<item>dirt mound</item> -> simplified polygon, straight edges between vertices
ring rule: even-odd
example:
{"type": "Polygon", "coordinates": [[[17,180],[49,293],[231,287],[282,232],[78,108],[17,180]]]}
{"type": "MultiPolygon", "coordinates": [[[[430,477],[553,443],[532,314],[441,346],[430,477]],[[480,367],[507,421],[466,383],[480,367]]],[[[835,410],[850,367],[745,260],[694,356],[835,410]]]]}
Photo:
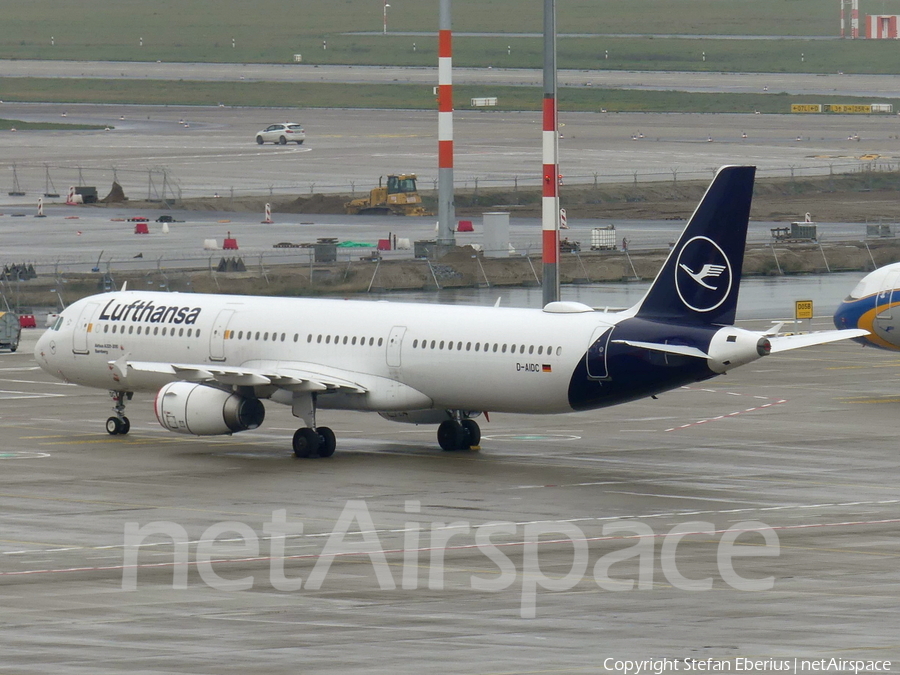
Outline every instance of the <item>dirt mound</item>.
{"type": "Polygon", "coordinates": [[[345,196],[337,195],[314,194],[309,197],[299,197],[291,201],[280,203],[276,205],[278,211],[288,213],[333,214],[340,214],[344,213],[344,204],[347,200],[345,196]]]}
{"type": "Polygon", "coordinates": [[[109,194],[99,201],[103,203],[121,203],[127,201],[127,198],[121,185],[117,182],[113,182],[109,194]]]}
{"type": "MultiPolygon", "coordinates": [[[[900,172],[868,172],[800,179],[768,178],[756,181],[751,216],[753,220],[789,222],[802,219],[807,211],[818,222],[900,222],[900,172]]],[[[690,216],[708,186],[708,180],[633,184],[564,185],[560,190],[561,207],[566,208],[570,218],[671,219],[682,220],[690,216]]],[[[213,197],[180,200],[170,205],[187,210],[233,211],[264,213],[265,203],[270,202],[272,213],[316,214],[344,214],[349,195],[314,194],[302,196],[275,198],[271,196],[235,197],[220,195],[213,197]]],[[[470,218],[491,210],[505,210],[521,217],[541,217],[541,190],[521,189],[514,191],[458,190],[453,197],[457,217],[470,218]]],[[[120,186],[114,184],[109,196],[100,201],[108,204],[126,200],[120,186]]],[[[426,210],[436,211],[436,196],[425,191],[422,195],[426,210]]],[[[128,201],[132,208],[159,208],[159,203],[138,201],[128,201]]]]}

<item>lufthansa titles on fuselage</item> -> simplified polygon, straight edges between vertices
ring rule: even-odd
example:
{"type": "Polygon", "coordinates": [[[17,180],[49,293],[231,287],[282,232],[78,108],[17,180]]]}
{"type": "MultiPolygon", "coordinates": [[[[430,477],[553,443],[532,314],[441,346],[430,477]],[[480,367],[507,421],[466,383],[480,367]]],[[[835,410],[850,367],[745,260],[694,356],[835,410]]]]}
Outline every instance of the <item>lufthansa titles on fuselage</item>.
{"type": "Polygon", "coordinates": [[[156,323],[166,323],[192,325],[196,323],[201,311],[199,307],[155,305],[152,301],[135,300],[129,304],[122,304],[114,299],[108,302],[99,315],[98,320],[105,321],[126,321],[156,323]]]}

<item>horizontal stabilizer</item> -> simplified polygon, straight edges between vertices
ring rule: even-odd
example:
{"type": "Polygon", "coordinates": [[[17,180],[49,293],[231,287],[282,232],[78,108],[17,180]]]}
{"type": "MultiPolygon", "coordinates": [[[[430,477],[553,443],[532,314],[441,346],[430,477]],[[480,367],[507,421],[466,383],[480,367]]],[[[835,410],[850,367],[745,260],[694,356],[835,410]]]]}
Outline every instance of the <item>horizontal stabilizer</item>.
{"type": "Polygon", "coordinates": [[[628,340],[612,340],[611,343],[624,344],[630,346],[661,352],[684,356],[688,356],[706,359],[710,358],[708,354],[695,347],[681,345],[656,343],[628,340]]]}
{"type": "Polygon", "coordinates": [[[869,332],[862,329],[846,329],[816,332],[805,334],[778,336],[773,336],[768,338],[771,345],[771,353],[775,353],[847,339],[866,336],[869,332]]]}

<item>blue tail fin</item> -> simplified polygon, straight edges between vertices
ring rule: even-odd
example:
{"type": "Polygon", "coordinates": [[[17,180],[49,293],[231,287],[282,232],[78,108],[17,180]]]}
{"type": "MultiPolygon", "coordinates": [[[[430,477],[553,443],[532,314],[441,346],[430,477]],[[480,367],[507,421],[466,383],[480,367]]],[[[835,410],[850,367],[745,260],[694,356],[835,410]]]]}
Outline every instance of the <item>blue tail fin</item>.
{"type": "Polygon", "coordinates": [[[688,223],[637,311],[637,317],[683,323],[729,325],[734,323],[756,168],[751,166],[727,166],[720,169],[688,223]]]}

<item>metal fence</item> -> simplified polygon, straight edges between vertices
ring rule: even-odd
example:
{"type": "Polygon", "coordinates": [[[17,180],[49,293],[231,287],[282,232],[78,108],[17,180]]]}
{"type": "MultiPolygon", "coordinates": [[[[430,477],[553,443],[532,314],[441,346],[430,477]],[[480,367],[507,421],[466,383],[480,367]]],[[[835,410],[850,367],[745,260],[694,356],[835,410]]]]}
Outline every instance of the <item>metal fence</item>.
{"type": "MultiPolygon", "coordinates": [[[[371,183],[358,184],[354,181],[335,183],[316,181],[294,180],[271,184],[253,184],[253,177],[248,175],[240,187],[229,185],[185,185],[171,169],[164,167],[151,167],[143,170],[96,166],[81,166],[20,163],[8,166],[6,191],[11,195],[53,199],[64,199],[70,186],[98,186],[100,198],[104,197],[106,189],[116,181],[130,198],[171,203],[190,198],[222,198],[222,210],[230,210],[229,200],[250,197],[294,197],[317,194],[367,194],[371,183]]],[[[565,174],[562,179],[565,186],[599,188],[603,185],[698,181],[707,181],[716,173],[718,166],[700,170],[685,170],[673,166],[664,170],[634,170],[628,173],[612,173],[597,171],[587,174],[565,174]]],[[[900,171],[900,162],[869,159],[775,167],[760,167],[757,171],[757,178],[807,178],[859,173],[871,174],[900,171]]],[[[517,175],[468,175],[456,170],[454,188],[463,191],[537,189],[541,187],[541,176],[537,174],[517,175]]],[[[419,173],[419,191],[437,193],[437,175],[419,173]]]]}

